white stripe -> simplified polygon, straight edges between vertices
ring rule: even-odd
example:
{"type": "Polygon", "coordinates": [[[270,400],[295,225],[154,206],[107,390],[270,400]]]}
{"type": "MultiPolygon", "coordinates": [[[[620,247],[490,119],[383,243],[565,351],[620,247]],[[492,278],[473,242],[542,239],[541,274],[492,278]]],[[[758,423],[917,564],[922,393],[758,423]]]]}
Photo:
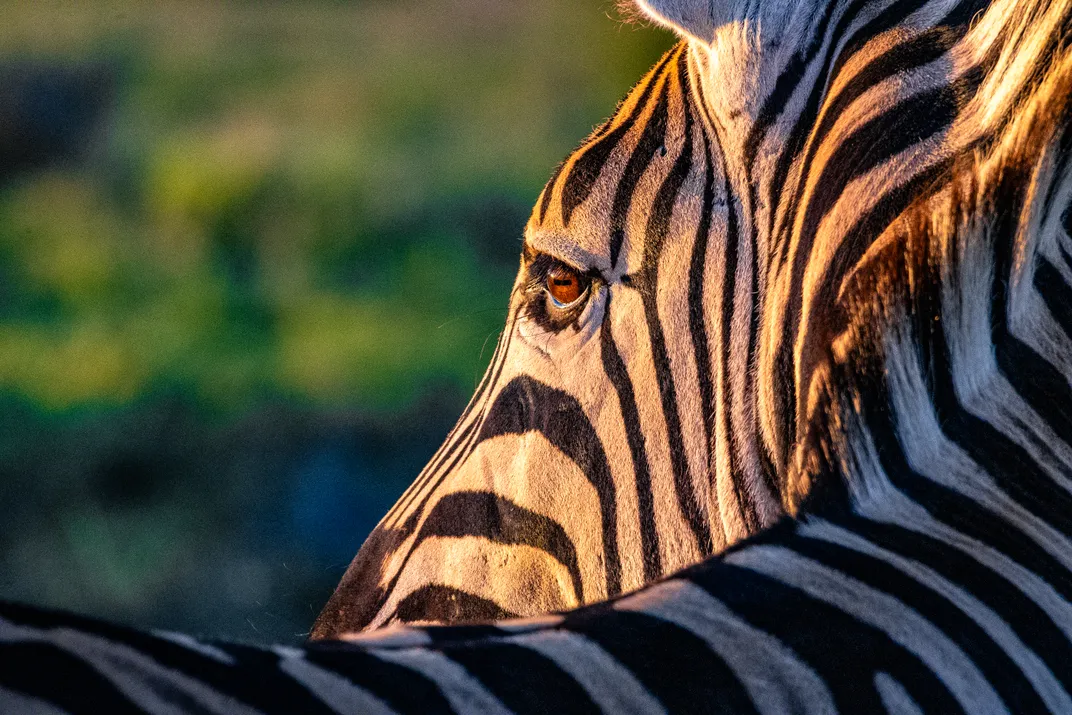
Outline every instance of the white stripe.
{"type": "Polygon", "coordinates": [[[518,634],[548,628],[552,628],[561,624],[565,618],[561,615],[557,614],[548,614],[532,617],[511,619],[495,622],[495,626],[501,630],[518,634]]]}
{"type": "Polygon", "coordinates": [[[352,632],[339,635],[337,639],[364,647],[389,649],[390,648],[406,648],[426,646],[432,644],[432,639],[422,630],[402,626],[394,625],[385,628],[363,632],[352,632]]]}
{"type": "Polygon", "coordinates": [[[68,711],[58,708],[44,700],[0,687],[0,711],[5,715],[62,715],[68,711]]]}
{"type": "Polygon", "coordinates": [[[343,677],[306,660],[303,653],[298,650],[297,655],[288,654],[280,649],[273,649],[284,656],[279,663],[280,670],[284,672],[306,688],[326,705],[341,714],[358,712],[373,715],[390,715],[396,712],[377,697],[343,677]]]}
{"type": "Polygon", "coordinates": [[[1013,587],[1019,590],[1049,616],[1068,639],[1072,640],[1072,605],[1035,573],[1013,561],[1006,555],[983,543],[969,537],[932,518],[923,508],[898,492],[894,492],[884,508],[874,504],[860,510],[861,515],[878,522],[895,524],[941,542],[946,545],[956,549],[989,569],[1005,576],[1013,587]]]}
{"type": "Polygon", "coordinates": [[[944,684],[968,713],[1007,713],[1000,698],[967,655],[954,644],[933,624],[892,596],[872,589],[844,573],[831,569],[780,546],[755,545],[727,556],[725,561],[771,577],[803,591],[812,597],[823,601],[886,633],[892,640],[917,656],[944,684]]]}
{"type": "MultiPolygon", "coordinates": [[[[623,666],[598,645],[581,635],[561,630],[552,630],[510,638],[511,642],[528,647],[553,661],[577,682],[603,711],[609,713],[665,713],[663,706],[635,677],[631,671],[623,666]]],[[[655,644],[637,644],[637,648],[650,647],[655,644]]]]}
{"type": "MultiPolygon", "coordinates": [[[[995,485],[992,475],[985,472],[943,433],[920,368],[916,343],[908,336],[889,334],[885,342],[887,357],[886,364],[891,384],[890,401],[898,422],[897,437],[912,468],[924,476],[957,492],[1021,532],[1067,568],[1072,568],[1072,549],[1066,536],[1049,526],[995,485]]],[[[881,512],[883,502],[894,497],[895,490],[884,490],[875,508],[881,512]]],[[[983,352],[993,351],[988,342],[983,352]]]]}
{"type": "Polygon", "coordinates": [[[890,712],[906,715],[923,715],[922,711],[900,683],[885,673],[880,672],[875,674],[873,682],[885,708],[890,712]]]}
{"type": "Polygon", "coordinates": [[[673,623],[695,634],[722,658],[739,679],[760,712],[774,715],[789,712],[828,714],[837,712],[832,696],[820,676],[775,637],[744,622],[725,605],[694,584],[681,580],[671,580],[619,601],[616,605],[617,609],[641,612],[673,623]]]}
{"type": "Polygon", "coordinates": [[[925,565],[879,548],[862,537],[829,523],[814,519],[801,526],[801,534],[844,546],[858,552],[868,554],[888,563],[911,579],[943,596],[988,634],[1019,668],[1052,712],[1072,712],[1072,700],[1037,654],[1025,645],[1000,616],[961,588],[953,584],[925,565]]]}
{"type": "Polygon", "coordinates": [[[182,713],[184,709],[174,696],[180,696],[194,701],[204,709],[222,714],[233,713],[253,715],[257,711],[212,688],[177,671],[167,668],[152,660],[150,656],[129,646],[86,633],[66,628],[44,630],[6,623],[0,634],[0,642],[36,642],[47,643],[82,660],[91,666],[140,708],[157,713],[182,713]]]}
{"type": "Polygon", "coordinates": [[[369,652],[382,660],[406,667],[424,675],[436,683],[453,709],[462,712],[477,712],[489,715],[507,715],[511,712],[464,668],[441,653],[436,651],[415,649],[399,650],[374,650],[369,652]]]}
{"type": "Polygon", "coordinates": [[[228,665],[232,665],[236,662],[231,655],[220,649],[202,642],[187,634],[168,631],[150,631],[153,636],[170,641],[184,648],[195,651],[200,654],[228,665]]]}

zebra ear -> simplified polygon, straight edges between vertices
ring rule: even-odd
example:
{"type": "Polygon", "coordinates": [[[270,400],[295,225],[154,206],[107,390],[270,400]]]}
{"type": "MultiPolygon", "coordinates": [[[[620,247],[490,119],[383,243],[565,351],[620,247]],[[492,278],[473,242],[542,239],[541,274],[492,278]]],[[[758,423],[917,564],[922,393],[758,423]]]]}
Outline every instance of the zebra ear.
{"type": "Polygon", "coordinates": [[[708,43],[712,41],[716,23],[715,16],[715,4],[721,1],[726,4],[727,0],[636,0],[636,4],[641,12],[657,22],[670,28],[689,39],[695,39],[708,43]]]}

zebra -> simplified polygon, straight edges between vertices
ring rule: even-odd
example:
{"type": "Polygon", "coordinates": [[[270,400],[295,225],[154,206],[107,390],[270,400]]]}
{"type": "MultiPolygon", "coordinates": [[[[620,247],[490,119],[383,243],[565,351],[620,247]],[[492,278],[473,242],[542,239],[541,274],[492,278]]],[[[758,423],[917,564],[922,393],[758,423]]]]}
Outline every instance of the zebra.
{"type": "MultiPolygon", "coordinates": [[[[562,556],[574,548],[577,609],[479,624],[420,625],[517,607],[488,592],[444,594],[396,604],[388,627],[356,634],[382,613],[379,570],[405,571],[408,551],[383,540],[363,557],[377,574],[355,585],[376,592],[363,613],[347,615],[349,589],[325,609],[334,619],[303,647],[260,648],[135,631],[84,618],[11,604],[0,605],[0,707],[4,712],[74,710],[386,712],[1072,712],[1072,48],[1072,1],[843,0],[794,6],[643,0],[640,9],[677,30],[684,38],[548,183],[534,210],[514,299],[536,296],[524,313],[512,311],[491,369],[452,436],[394,513],[484,516],[444,493],[407,512],[471,453],[491,470],[502,451],[557,469],[550,451],[515,445],[478,452],[523,426],[530,438],[592,449],[572,453],[597,481],[599,448],[608,463],[648,455],[650,484],[681,518],[656,523],[659,550],[638,538],[642,564],[631,564],[624,518],[615,520],[621,581],[612,593],[608,557],[587,571],[568,527],[588,509],[567,483],[550,485],[563,495],[546,522],[489,499],[499,542],[562,556]],[[659,433],[626,431],[618,449],[570,407],[596,397],[572,392],[573,404],[510,371],[511,344],[522,341],[549,361],[561,345],[580,361],[595,348],[626,371],[589,385],[621,406],[630,387],[640,428],[667,423],[664,404],[715,404],[679,429],[717,446],[708,464],[684,448],[660,471],[653,468],[659,433]],[[696,356],[694,335],[705,335],[714,383],[679,381],[681,355],[696,356]],[[644,204],[622,212],[615,199],[625,191],[644,204]],[[706,473],[712,482],[706,495],[686,490],[706,473]],[[678,303],[682,293],[716,305],[678,303]],[[658,374],[660,350],[674,372],[658,374]]],[[[538,562],[521,552],[523,584],[540,599],[538,562]]],[[[428,531],[434,537],[477,539],[475,528],[456,534],[445,520],[428,531]]],[[[643,516],[618,490],[614,507],[640,523],[643,516]]],[[[467,548],[434,552],[453,568],[452,554],[488,556],[467,548]]],[[[589,536],[607,547],[607,518],[589,536]]]]}
{"type": "Polygon", "coordinates": [[[613,116],[558,167],[533,209],[503,334],[482,384],[442,448],[364,543],[312,630],[315,638],[402,622],[459,622],[523,616],[573,608],[629,592],[702,560],[798,511],[811,488],[800,450],[811,423],[811,393],[844,318],[836,290],[885,228],[921,193],[947,176],[959,156],[993,137],[1012,110],[1000,94],[1029,85],[1030,68],[1046,61],[1053,47],[1027,41],[1015,33],[1050,30],[1059,38],[1055,20],[1006,15],[1025,5],[976,2],[849,2],[743,3],[640,2],[640,9],[681,31],[685,38],[625,98],[613,116]]]}

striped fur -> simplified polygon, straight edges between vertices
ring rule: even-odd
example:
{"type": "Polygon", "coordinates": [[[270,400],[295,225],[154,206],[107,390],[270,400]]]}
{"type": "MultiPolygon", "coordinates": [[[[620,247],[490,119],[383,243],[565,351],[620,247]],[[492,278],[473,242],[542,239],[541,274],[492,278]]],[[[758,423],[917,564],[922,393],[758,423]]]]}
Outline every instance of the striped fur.
{"type": "MultiPolygon", "coordinates": [[[[615,463],[658,452],[655,444],[599,439],[603,424],[583,412],[601,396],[622,412],[630,387],[641,426],[666,425],[666,384],[675,385],[673,405],[714,400],[709,428],[701,415],[680,428],[711,438],[709,472],[694,472],[688,452],[649,472],[651,489],[682,518],[656,523],[658,540],[700,541],[680,497],[690,483],[710,534],[743,523],[740,536],[710,542],[721,553],[629,594],[557,615],[479,625],[392,628],[294,648],[259,649],[139,633],[80,618],[0,604],[0,711],[88,710],[374,712],[1072,712],[1072,49],[1072,3],[1023,1],[978,11],[949,2],[836,5],[817,16],[782,18],[786,28],[814,27],[800,53],[777,44],[765,58],[763,38],[732,27],[711,43],[695,39],[674,50],[547,186],[530,223],[523,269],[550,250],[580,268],[591,261],[603,280],[574,329],[538,332],[540,313],[514,309],[495,362],[472,407],[425,476],[466,473],[448,464],[473,459],[494,472],[495,458],[557,464],[531,443],[555,442],[582,474],[555,476],[618,486],[615,463]],[[577,202],[584,157],[621,127],[635,107],[648,127],[663,95],[678,139],[659,144],[637,182],[640,208],[616,214],[614,198],[645,138],[627,130],[577,202]],[[572,392],[509,371],[516,343],[558,361],[592,358],[611,382],[572,392]],[[704,324],[714,383],[677,389],[675,359],[696,353],[695,326],[704,324]],[[718,68],[737,61],[742,72],[774,73],[754,87],[759,99],[735,106],[741,83],[712,81],[718,68]],[[758,511],[764,487],[789,514],[764,528],[744,522],[745,501],[758,511]],[[664,266],[694,268],[697,244],[705,245],[700,294],[686,272],[663,277],[664,266]],[[660,229],[661,199],[676,182],[675,206],[660,229]],[[679,76],[692,87],[693,103],[671,101],[679,76]],[[735,53],[731,36],[753,45],[757,66],[735,53]],[[600,211],[608,230],[567,233],[574,220],[595,228],[600,211]],[[677,295],[703,296],[674,318],[677,295]],[[707,473],[713,487],[704,499],[697,485],[707,473]],[[615,215],[625,222],[617,250],[615,215]],[[663,349],[672,371],[658,374],[663,349]]],[[[539,535],[534,552],[569,554],[571,521],[586,509],[580,490],[558,483],[560,512],[545,513],[488,495],[459,500],[419,482],[384,525],[423,498],[456,519],[493,511],[504,547],[539,535]]],[[[578,601],[600,598],[575,546],[577,569],[521,559],[506,576],[528,579],[537,596],[554,579],[578,601]]],[[[426,528],[431,538],[463,540],[450,519],[426,528]]],[[[412,614],[421,618],[467,616],[461,608],[412,614]]],[[[587,535],[606,548],[606,521],[587,535]]],[[[443,607],[461,587],[440,583],[443,607]]],[[[619,549],[623,591],[631,556],[619,549]]],[[[495,593],[480,608],[506,610],[495,593]]],[[[618,490],[614,508],[631,509],[618,490]]]]}
{"type": "Polygon", "coordinates": [[[720,280],[712,254],[723,248],[729,195],[714,134],[709,130],[692,81],[692,55],[684,43],[672,50],[623,102],[616,113],[561,165],[537,202],[526,231],[525,247],[504,334],[476,396],[441,450],[366,542],[313,631],[319,637],[400,621],[447,621],[536,614],[598,601],[638,587],[702,559],[781,515],[777,497],[765,486],[753,500],[742,493],[720,499],[709,478],[718,445],[728,444],[728,417],[717,413],[728,377],[720,347],[729,337],[711,311],[722,310],[721,302],[706,299],[720,280]],[[592,278],[583,310],[569,320],[556,323],[541,283],[542,270],[557,259],[592,278]]]}
{"type": "Polygon", "coordinates": [[[567,609],[627,592],[719,551],[796,511],[809,485],[797,468],[814,378],[845,318],[835,296],[874,241],[919,195],[947,178],[958,157],[989,140],[1014,111],[1035,68],[1053,54],[1064,5],[974,0],[842,1],[825,4],[645,2],[641,7],[669,18],[691,39],[672,50],[624,100],[616,113],[558,168],[534,207],[504,334],[483,384],[440,452],[367,540],[313,629],[317,638],[397,622],[481,620],[567,609]],[[583,309],[567,321],[548,321],[540,274],[549,259],[571,265],[593,281],[583,309]]]}

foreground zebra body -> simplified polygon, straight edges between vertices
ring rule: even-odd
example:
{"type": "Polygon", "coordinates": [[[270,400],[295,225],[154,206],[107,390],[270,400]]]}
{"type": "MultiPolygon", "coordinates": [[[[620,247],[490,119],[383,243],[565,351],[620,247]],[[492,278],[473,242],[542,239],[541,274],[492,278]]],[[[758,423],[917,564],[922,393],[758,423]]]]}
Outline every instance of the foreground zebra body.
{"type": "Polygon", "coordinates": [[[821,8],[774,9],[750,29],[702,1],[647,4],[692,39],[671,52],[551,181],[536,205],[505,335],[484,384],[448,443],[362,552],[317,626],[321,636],[392,621],[462,618],[487,612],[524,613],[642,590],[560,615],[479,626],[402,627],[296,648],[265,650],[144,634],[23,607],[0,605],[0,710],[135,706],[162,711],[781,712],[1072,712],[1072,60],[1070,3],[844,2],[821,8]],[[701,563],[650,584],[671,569],[706,557],[701,563]],[[488,482],[500,466],[515,482],[488,482]],[[549,302],[559,291],[582,302],[549,302]],[[452,567],[472,581],[450,582],[452,567]],[[555,480],[539,481],[541,463],[555,480]]]}

